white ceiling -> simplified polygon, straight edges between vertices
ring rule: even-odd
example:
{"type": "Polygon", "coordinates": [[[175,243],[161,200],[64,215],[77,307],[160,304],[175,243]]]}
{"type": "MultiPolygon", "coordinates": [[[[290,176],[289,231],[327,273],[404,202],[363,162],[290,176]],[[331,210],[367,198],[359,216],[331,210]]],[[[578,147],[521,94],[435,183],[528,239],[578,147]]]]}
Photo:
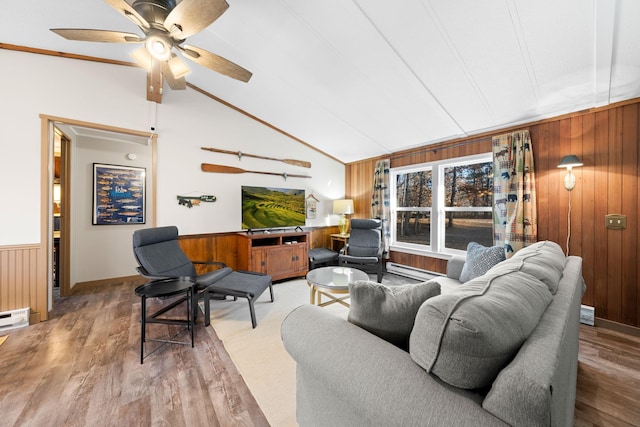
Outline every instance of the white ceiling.
{"type": "MultiPolygon", "coordinates": [[[[640,96],[640,0],[407,0],[395,2],[373,0],[228,0],[230,8],[207,29],[189,38],[186,43],[214,52],[254,72],[248,84],[234,80],[187,61],[192,71],[187,81],[342,161],[349,162],[432,143],[470,135],[640,96]]],[[[90,28],[142,33],[130,22],[102,0],[15,0],[2,4],[0,42],[132,62],[129,54],[139,46],[131,44],[111,44],[68,41],[50,32],[48,28],[90,28]]],[[[145,97],[144,83],[141,79],[140,97],[145,97]]]]}

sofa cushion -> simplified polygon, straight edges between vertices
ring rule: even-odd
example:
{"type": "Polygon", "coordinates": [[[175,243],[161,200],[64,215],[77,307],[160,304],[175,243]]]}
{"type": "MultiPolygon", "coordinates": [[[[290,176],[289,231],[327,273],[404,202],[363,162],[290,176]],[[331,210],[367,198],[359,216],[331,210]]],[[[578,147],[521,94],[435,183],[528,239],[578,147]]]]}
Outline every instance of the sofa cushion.
{"type": "Polygon", "coordinates": [[[464,283],[484,274],[495,265],[505,260],[505,256],[504,249],[499,246],[486,247],[475,242],[470,242],[467,247],[467,256],[459,278],[460,282],[464,283]]]}
{"type": "Polygon", "coordinates": [[[562,276],[566,261],[566,257],[561,248],[557,243],[550,241],[540,241],[517,251],[509,261],[515,263],[519,263],[519,270],[526,273],[533,275],[547,285],[552,294],[556,294],[558,288],[558,284],[562,276]]]}
{"type": "Polygon", "coordinates": [[[445,382],[459,388],[470,389],[489,387],[500,371],[514,356],[522,344],[534,329],[552,299],[552,295],[546,285],[531,275],[518,271],[514,271],[501,275],[486,274],[461,285],[457,290],[428,299],[419,309],[410,338],[410,355],[416,363],[445,382]]]}
{"type": "Polygon", "coordinates": [[[408,341],[418,309],[427,299],[440,294],[440,285],[433,281],[394,286],[387,286],[371,281],[357,281],[349,284],[350,300],[350,307],[348,315],[348,321],[393,344],[406,350],[408,346],[408,341]]]}

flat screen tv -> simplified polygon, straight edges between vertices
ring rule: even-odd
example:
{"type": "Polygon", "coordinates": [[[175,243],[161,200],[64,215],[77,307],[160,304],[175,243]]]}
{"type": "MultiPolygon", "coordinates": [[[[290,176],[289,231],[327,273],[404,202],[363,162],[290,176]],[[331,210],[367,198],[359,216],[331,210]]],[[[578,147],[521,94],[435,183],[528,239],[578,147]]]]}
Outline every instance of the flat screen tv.
{"type": "Polygon", "coordinates": [[[301,227],[305,225],[305,189],[297,189],[264,187],[242,186],[242,228],[246,230],[288,228],[301,227]]]}

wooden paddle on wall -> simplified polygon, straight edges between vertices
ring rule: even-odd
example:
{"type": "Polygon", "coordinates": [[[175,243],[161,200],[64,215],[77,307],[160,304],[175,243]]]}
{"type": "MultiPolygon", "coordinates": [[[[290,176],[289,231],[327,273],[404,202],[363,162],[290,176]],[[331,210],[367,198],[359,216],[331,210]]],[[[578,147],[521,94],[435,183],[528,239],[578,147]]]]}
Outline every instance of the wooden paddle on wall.
{"type": "Polygon", "coordinates": [[[288,177],[305,178],[311,178],[311,176],[294,174],[272,172],[258,171],[247,170],[235,167],[220,165],[211,164],[205,163],[201,163],[201,170],[204,172],[233,174],[250,173],[281,176],[286,180],[288,177]]]}
{"type": "Polygon", "coordinates": [[[234,155],[236,155],[241,160],[242,156],[269,160],[278,161],[293,165],[309,168],[311,167],[311,163],[306,161],[291,159],[284,159],[274,158],[257,155],[251,154],[247,154],[240,151],[235,152],[233,151],[214,148],[208,147],[201,147],[202,150],[234,155]]]}

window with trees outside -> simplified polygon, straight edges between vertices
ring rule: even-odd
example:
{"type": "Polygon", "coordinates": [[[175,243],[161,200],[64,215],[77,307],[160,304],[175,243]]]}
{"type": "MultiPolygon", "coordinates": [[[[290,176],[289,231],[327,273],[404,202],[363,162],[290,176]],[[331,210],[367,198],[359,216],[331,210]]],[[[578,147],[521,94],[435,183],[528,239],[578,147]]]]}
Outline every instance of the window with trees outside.
{"type": "Polygon", "coordinates": [[[486,154],[457,158],[436,162],[391,169],[390,173],[391,191],[391,204],[392,218],[395,218],[391,232],[391,245],[399,249],[406,249],[419,252],[452,253],[459,251],[466,251],[467,244],[472,241],[488,246],[493,246],[493,210],[492,206],[493,180],[493,162],[491,152],[486,154]]]}

